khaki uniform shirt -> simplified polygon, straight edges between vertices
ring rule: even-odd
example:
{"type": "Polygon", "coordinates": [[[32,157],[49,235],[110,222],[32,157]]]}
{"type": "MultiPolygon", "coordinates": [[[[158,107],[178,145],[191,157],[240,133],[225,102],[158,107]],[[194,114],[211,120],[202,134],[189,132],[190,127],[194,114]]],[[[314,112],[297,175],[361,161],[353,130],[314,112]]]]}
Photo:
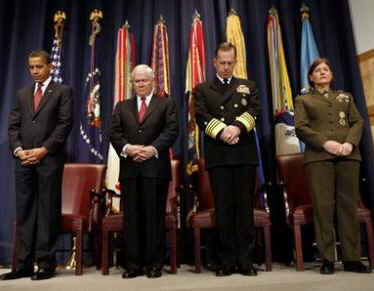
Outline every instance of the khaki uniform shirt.
{"type": "Polygon", "coordinates": [[[350,93],[339,90],[337,91],[331,90],[323,94],[312,88],[309,93],[297,97],[295,101],[295,127],[297,136],[304,142],[306,146],[304,159],[305,163],[333,159],[337,157],[323,150],[323,144],[330,139],[342,143],[347,142],[353,144],[353,151],[349,156],[343,157],[346,159],[361,161],[361,157],[358,145],[360,141],[362,133],[363,121],[354,103],[353,97],[350,93]]]}

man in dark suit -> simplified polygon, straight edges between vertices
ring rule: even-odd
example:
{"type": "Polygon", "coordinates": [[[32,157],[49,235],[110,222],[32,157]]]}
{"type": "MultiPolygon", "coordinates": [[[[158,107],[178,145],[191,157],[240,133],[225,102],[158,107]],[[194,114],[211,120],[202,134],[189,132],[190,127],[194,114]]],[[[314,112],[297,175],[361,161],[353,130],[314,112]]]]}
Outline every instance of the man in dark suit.
{"type": "Polygon", "coordinates": [[[54,83],[50,75],[53,67],[48,53],[44,51],[33,51],[28,58],[29,73],[36,83],[18,91],[16,103],[9,117],[9,138],[10,148],[15,159],[16,218],[17,226],[17,258],[16,271],[1,275],[2,280],[16,279],[23,277],[29,277],[33,280],[47,279],[53,276],[56,264],[55,259],[56,244],[59,228],[61,209],[61,188],[64,159],[64,145],[72,127],[73,108],[72,103],[72,91],[70,87],[54,83]],[[34,263],[38,264],[38,270],[34,273],[34,263]]]}
{"type": "Polygon", "coordinates": [[[131,278],[141,275],[144,271],[149,278],[160,277],[165,253],[165,212],[168,184],[171,177],[171,165],[169,155],[169,149],[177,138],[178,132],[178,127],[175,104],[171,98],[158,97],[154,95],[154,74],[151,68],[145,65],[137,65],[131,75],[133,87],[136,96],[127,100],[118,103],[114,112],[111,125],[110,140],[120,158],[120,181],[124,189],[123,193],[125,201],[124,217],[126,246],[125,247],[125,268],[122,278],[131,278]]]}
{"type": "Polygon", "coordinates": [[[216,76],[214,80],[202,83],[195,88],[194,95],[196,121],[200,129],[204,131],[204,145],[206,164],[215,198],[216,220],[218,235],[218,254],[222,264],[216,271],[216,276],[228,276],[238,267],[241,274],[251,276],[256,276],[257,272],[252,263],[254,246],[253,229],[253,215],[252,198],[255,186],[256,168],[258,161],[254,131],[256,117],[259,111],[257,92],[254,82],[233,77],[233,72],[236,61],[236,48],[230,43],[221,43],[216,50],[216,55],[213,62],[216,70],[216,76]]]}

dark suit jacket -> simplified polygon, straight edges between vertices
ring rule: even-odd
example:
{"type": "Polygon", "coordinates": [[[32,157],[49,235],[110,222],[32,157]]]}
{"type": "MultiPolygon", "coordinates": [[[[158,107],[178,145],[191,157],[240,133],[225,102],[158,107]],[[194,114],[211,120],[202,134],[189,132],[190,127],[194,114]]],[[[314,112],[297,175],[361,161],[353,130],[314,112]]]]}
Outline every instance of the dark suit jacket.
{"type": "Polygon", "coordinates": [[[22,147],[24,150],[44,146],[48,149],[48,157],[54,157],[59,160],[64,154],[64,147],[67,137],[71,130],[73,122],[73,109],[72,88],[66,85],[61,85],[51,81],[46,89],[36,112],[34,112],[33,96],[34,94],[34,85],[23,88],[17,92],[17,100],[15,106],[11,112],[9,118],[9,128],[8,132],[9,136],[10,147],[12,154],[17,147],[22,147]]]}
{"type": "Polygon", "coordinates": [[[299,96],[295,99],[295,127],[297,136],[306,144],[304,159],[305,163],[333,159],[336,157],[330,154],[323,149],[323,144],[328,140],[333,140],[341,143],[348,142],[354,145],[352,153],[343,159],[351,159],[360,161],[361,157],[358,145],[361,139],[363,123],[362,119],[354,103],[354,99],[349,93],[342,91],[329,91],[327,97],[316,90],[311,90],[308,94],[299,96]]]}
{"type": "Polygon", "coordinates": [[[207,126],[214,118],[223,122],[227,125],[238,125],[241,129],[241,133],[239,137],[239,142],[235,145],[228,145],[219,139],[219,134],[215,139],[205,133],[204,139],[205,143],[205,156],[207,168],[225,165],[257,165],[258,161],[254,131],[247,132],[245,128],[236,118],[247,112],[255,119],[257,118],[260,108],[257,94],[257,90],[253,81],[242,79],[238,79],[233,77],[228,88],[223,94],[220,82],[216,77],[214,81],[208,81],[198,85],[194,91],[194,100],[196,121],[200,129],[205,132],[207,126]]]}
{"type": "Polygon", "coordinates": [[[171,168],[169,154],[169,148],[172,146],[178,135],[178,125],[175,104],[171,98],[158,97],[154,95],[151,100],[147,109],[146,115],[142,123],[139,123],[138,118],[137,101],[136,97],[120,102],[117,104],[112,117],[110,132],[110,140],[113,146],[120,158],[120,180],[126,178],[133,178],[139,176],[150,178],[162,178],[171,179],[171,168]],[[126,158],[121,156],[122,149],[127,144],[152,145],[158,150],[158,158],[154,157],[141,163],[133,161],[132,157],[127,156],[126,158]]]}

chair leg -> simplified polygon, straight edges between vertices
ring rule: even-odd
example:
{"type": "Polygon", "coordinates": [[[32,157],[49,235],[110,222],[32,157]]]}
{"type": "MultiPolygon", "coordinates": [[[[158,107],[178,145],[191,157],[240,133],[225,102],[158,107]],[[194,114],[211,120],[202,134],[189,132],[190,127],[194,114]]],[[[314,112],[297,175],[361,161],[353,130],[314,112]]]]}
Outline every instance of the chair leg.
{"type": "Polygon", "coordinates": [[[265,249],[265,257],[266,267],[266,271],[271,271],[272,269],[272,257],[271,244],[271,240],[270,227],[271,226],[268,225],[264,226],[264,231],[265,249]]]}
{"type": "Polygon", "coordinates": [[[368,244],[367,246],[368,250],[368,254],[370,266],[371,269],[374,269],[374,244],[373,229],[372,220],[370,219],[366,221],[365,222],[366,227],[368,244]]]}
{"type": "Polygon", "coordinates": [[[168,233],[169,233],[170,252],[170,261],[171,273],[177,273],[177,253],[176,234],[176,229],[170,229],[168,233]]]}
{"type": "Polygon", "coordinates": [[[17,225],[15,220],[13,223],[12,244],[12,248],[13,247],[12,251],[11,266],[11,270],[12,272],[16,271],[16,267],[17,249],[17,240],[16,236],[17,230],[17,225]]]}
{"type": "Polygon", "coordinates": [[[109,253],[109,231],[105,230],[103,230],[102,233],[102,267],[102,274],[104,275],[108,275],[109,273],[109,257],[108,259],[109,253]]]}
{"type": "Polygon", "coordinates": [[[83,231],[81,230],[77,232],[76,237],[76,265],[75,274],[78,275],[82,275],[83,271],[83,231]]]}
{"type": "Polygon", "coordinates": [[[300,225],[296,224],[294,226],[294,238],[296,257],[296,270],[299,271],[303,271],[304,269],[303,257],[302,246],[302,241],[301,230],[300,225]]]}
{"type": "Polygon", "coordinates": [[[196,273],[200,273],[201,271],[201,263],[200,244],[200,228],[196,227],[194,229],[194,247],[195,265],[195,271],[196,273]]]}
{"type": "Polygon", "coordinates": [[[99,231],[95,231],[93,232],[94,248],[94,257],[96,268],[98,271],[101,267],[101,255],[100,257],[101,251],[100,240],[99,240],[101,232],[99,231]]]}

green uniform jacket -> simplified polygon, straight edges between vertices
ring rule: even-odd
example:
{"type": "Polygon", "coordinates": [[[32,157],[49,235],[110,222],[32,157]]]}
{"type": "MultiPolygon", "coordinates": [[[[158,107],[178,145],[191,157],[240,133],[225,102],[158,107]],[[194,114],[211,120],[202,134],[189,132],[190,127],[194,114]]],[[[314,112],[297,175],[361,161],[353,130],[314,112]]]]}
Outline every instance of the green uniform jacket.
{"type": "Polygon", "coordinates": [[[235,78],[233,77],[227,89],[223,94],[220,88],[220,81],[217,79],[199,84],[194,91],[194,100],[196,121],[200,129],[204,131],[205,151],[205,156],[207,168],[218,166],[237,165],[257,165],[258,161],[255,137],[253,129],[255,126],[255,121],[260,110],[257,90],[253,81],[235,78]],[[220,133],[227,125],[235,125],[241,128],[241,132],[238,143],[234,145],[228,145],[219,139],[220,133]]]}
{"type": "Polygon", "coordinates": [[[331,90],[323,94],[313,89],[305,95],[298,96],[295,101],[295,126],[297,136],[304,142],[306,146],[304,158],[304,163],[333,159],[337,157],[326,152],[323,148],[323,144],[330,139],[340,143],[349,142],[355,147],[349,156],[343,157],[346,159],[362,161],[358,145],[361,139],[363,123],[362,119],[355,105],[351,94],[340,90],[336,91],[331,90]]]}

